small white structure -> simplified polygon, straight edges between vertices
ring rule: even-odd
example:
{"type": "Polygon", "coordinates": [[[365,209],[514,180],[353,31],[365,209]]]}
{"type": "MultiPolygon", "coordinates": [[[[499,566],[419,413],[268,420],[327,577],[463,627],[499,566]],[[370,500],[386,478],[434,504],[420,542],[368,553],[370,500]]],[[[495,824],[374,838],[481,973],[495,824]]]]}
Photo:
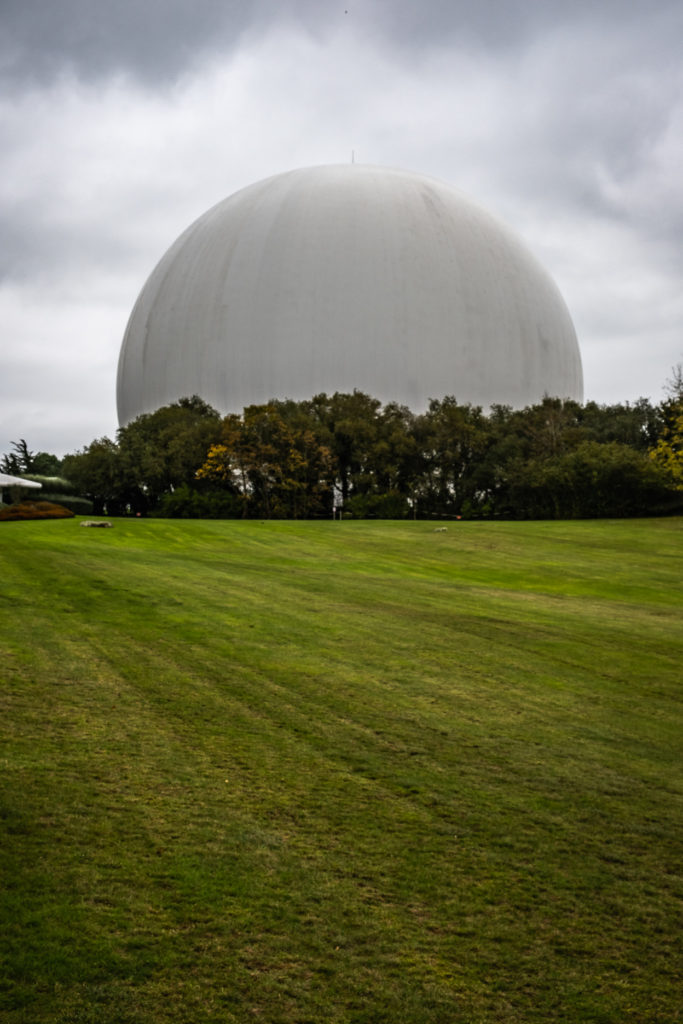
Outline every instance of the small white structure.
{"type": "Polygon", "coordinates": [[[22,490],[41,489],[42,485],[41,483],[2,473],[0,473],[0,499],[5,489],[9,490],[12,503],[16,503],[19,500],[22,490]]]}
{"type": "Polygon", "coordinates": [[[353,164],[297,169],[251,185],[210,209],[178,238],[149,277],[132,312],[121,348],[117,389],[119,422],[124,425],[138,416],[195,393],[225,414],[273,398],[308,399],[319,393],[363,391],[384,402],[399,401],[415,412],[425,411],[430,399],[453,395],[460,402],[488,407],[496,402],[519,408],[541,401],[546,395],[583,401],[583,382],[580,352],[571,318],[554,281],[511,231],[448,184],[423,175],[386,168],[353,164]]]}

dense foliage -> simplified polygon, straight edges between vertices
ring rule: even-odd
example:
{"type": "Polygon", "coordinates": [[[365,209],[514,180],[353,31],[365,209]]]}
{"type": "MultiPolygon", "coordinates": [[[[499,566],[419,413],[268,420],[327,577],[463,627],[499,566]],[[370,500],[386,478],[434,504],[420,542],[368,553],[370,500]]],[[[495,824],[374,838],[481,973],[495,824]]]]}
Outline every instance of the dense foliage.
{"type": "MultiPolygon", "coordinates": [[[[140,417],[118,431],[116,442],[102,437],[61,462],[61,473],[97,513],[202,518],[309,518],[339,515],[356,518],[548,518],[615,517],[674,513],[683,509],[683,395],[674,387],[667,401],[655,406],[647,400],[608,406],[549,398],[522,411],[495,405],[489,413],[450,397],[433,401],[422,415],[394,403],[385,404],[363,392],[322,394],[305,401],[274,401],[222,417],[198,396],[187,398],[140,417]]],[[[23,441],[14,446],[24,466],[35,460],[23,441]]]]}
{"type": "Polygon", "coordinates": [[[195,481],[196,471],[203,462],[210,447],[219,437],[221,423],[219,414],[198,397],[185,399],[138,418],[132,424],[119,429],[116,443],[105,437],[94,441],[80,452],[63,459],[63,472],[93,503],[95,514],[107,510],[108,514],[120,514],[127,511],[145,513],[159,509],[165,497],[174,494],[178,488],[191,487],[195,481]]]}

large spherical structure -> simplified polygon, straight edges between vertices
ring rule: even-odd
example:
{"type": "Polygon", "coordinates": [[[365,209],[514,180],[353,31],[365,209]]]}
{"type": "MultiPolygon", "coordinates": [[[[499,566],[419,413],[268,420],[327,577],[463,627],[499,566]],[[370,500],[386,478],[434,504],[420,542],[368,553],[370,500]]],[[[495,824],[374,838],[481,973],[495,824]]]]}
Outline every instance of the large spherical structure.
{"type": "Polygon", "coordinates": [[[511,232],[449,185],[419,174],[353,164],[296,169],[249,186],[210,209],[176,240],[148,279],[132,312],[122,346],[118,374],[118,407],[120,423],[195,393],[224,413],[275,398],[305,399],[322,392],[362,390],[385,402],[398,401],[419,412],[432,399],[454,394],[457,400],[487,407],[496,402],[522,408],[548,395],[582,400],[582,368],[575,332],[564,302],[552,280],[511,232]]]}

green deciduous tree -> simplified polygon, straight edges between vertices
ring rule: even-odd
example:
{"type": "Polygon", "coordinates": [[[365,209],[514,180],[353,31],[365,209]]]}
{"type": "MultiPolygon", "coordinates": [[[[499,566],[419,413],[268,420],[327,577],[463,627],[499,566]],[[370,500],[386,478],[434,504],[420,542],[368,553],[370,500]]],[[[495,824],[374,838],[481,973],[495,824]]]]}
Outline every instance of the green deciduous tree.
{"type": "MultiPolygon", "coordinates": [[[[683,431],[682,402],[674,396],[657,407],[643,399],[633,404],[602,406],[550,398],[520,411],[495,405],[487,415],[480,407],[459,404],[453,396],[431,402],[427,411],[417,416],[404,406],[380,401],[358,390],[351,393],[319,394],[305,401],[273,401],[222,417],[198,397],[187,398],[139,418],[119,430],[116,443],[104,438],[64,460],[64,471],[97,506],[177,516],[252,516],[297,518],[328,515],[341,499],[345,515],[364,517],[502,516],[506,517],[621,516],[670,511],[677,507],[676,488],[683,489],[681,463],[683,431]]],[[[35,458],[25,443],[12,455],[18,459],[35,458]]]]}
{"type": "Polygon", "coordinates": [[[198,397],[193,396],[161,408],[150,414],[143,414],[119,430],[117,435],[122,475],[125,479],[128,498],[136,510],[143,511],[155,508],[163,495],[185,484],[190,487],[195,483],[197,468],[202,465],[211,444],[216,442],[220,436],[221,422],[218,412],[198,397]]]}
{"type": "Polygon", "coordinates": [[[105,510],[113,515],[122,512],[132,495],[127,485],[122,469],[119,450],[115,442],[106,437],[95,440],[81,451],[65,456],[63,463],[63,472],[67,479],[78,489],[79,493],[87,497],[92,501],[95,514],[102,514],[105,510]]]}
{"type": "Polygon", "coordinates": [[[574,449],[555,459],[533,459],[515,464],[507,496],[510,514],[525,518],[582,518],[641,516],[664,507],[669,493],[663,473],[643,453],[617,442],[603,444],[593,441],[583,441],[574,449]]]}
{"type": "Polygon", "coordinates": [[[423,513],[434,515],[461,515],[465,507],[469,510],[484,504],[488,497],[489,481],[486,471],[486,455],[491,442],[489,425],[480,408],[469,405],[460,405],[454,397],[449,396],[441,400],[431,400],[428,411],[418,419],[415,429],[420,455],[420,472],[416,483],[419,505],[423,513]]]}

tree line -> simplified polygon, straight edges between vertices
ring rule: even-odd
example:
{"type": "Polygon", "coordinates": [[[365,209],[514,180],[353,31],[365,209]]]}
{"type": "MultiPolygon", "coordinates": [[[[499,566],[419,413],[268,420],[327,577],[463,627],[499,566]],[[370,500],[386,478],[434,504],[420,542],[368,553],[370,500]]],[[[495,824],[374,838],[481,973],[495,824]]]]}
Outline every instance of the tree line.
{"type": "Polygon", "coordinates": [[[488,413],[450,397],[432,401],[423,414],[394,403],[385,404],[363,392],[322,394],[305,401],[270,401],[224,417],[196,395],[175,402],[120,428],[114,441],[104,436],[63,459],[30,452],[24,441],[0,461],[0,468],[36,476],[36,464],[58,473],[62,487],[90,500],[94,513],[155,515],[175,517],[304,518],[341,516],[359,518],[526,518],[619,517],[683,512],[683,388],[679,377],[668,398],[657,406],[642,398],[634,403],[602,405],[549,398],[522,410],[496,405],[488,413]]]}

